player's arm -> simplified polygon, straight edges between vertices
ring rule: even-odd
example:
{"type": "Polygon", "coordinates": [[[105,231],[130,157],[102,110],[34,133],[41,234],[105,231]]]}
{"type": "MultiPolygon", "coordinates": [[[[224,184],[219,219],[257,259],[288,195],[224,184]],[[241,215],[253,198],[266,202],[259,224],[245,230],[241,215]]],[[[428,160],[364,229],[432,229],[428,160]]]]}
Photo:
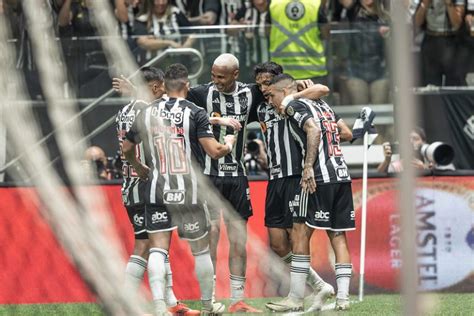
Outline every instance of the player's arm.
{"type": "Polygon", "coordinates": [[[141,163],[137,158],[136,148],[136,144],[131,141],[127,139],[123,142],[122,148],[124,156],[129,163],[130,163],[137,173],[140,179],[145,181],[148,180],[149,168],[149,167],[141,163]]]}
{"type": "Polygon", "coordinates": [[[316,158],[319,154],[319,150],[321,131],[321,127],[317,123],[314,118],[310,118],[304,123],[303,130],[305,131],[307,144],[306,153],[303,170],[302,179],[302,190],[313,194],[316,190],[316,182],[314,174],[314,165],[316,158]]]}
{"type": "Polygon", "coordinates": [[[234,131],[240,131],[242,127],[241,123],[236,119],[232,118],[212,117],[211,118],[210,116],[209,121],[212,125],[218,125],[230,127],[234,129],[234,131]]]}
{"type": "Polygon", "coordinates": [[[224,138],[225,144],[220,143],[213,137],[203,137],[199,138],[199,141],[204,150],[211,158],[215,160],[223,157],[232,152],[233,146],[236,139],[234,135],[226,135],[224,138]]]}
{"type": "Polygon", "coordinates": [[[140,179],[145,181],[148,180],[149,167],[141,163],[137,158],[136,145],[141,142],[140,134],[139,133],[140,127],[140,122],[144,120],[143,113],[145,111],[141,111],[138,115],[129,131],[127,132],[126,137],[123,143],[122,147],[122,151],[125,158],[132,166],[135,170],[140,179]]]}
{"type": "Polygon", "coordinates": [[[296,93],[292,94],[290,98],[293,99],[297,99],[304,98],[312,100],[316,100],[328,95],[330,93],[330,89],[326,86],[321,84],[317,84],[311,85],[306,84],[306,88],[303,90],[296,93]]]}
{"type": "Polygon", "coordinates": [[[337,120],[337,124],[339,131],[340,141],[343,142],[347,141],[351,141],[353,137],[352,132],[345,122],[344,123],[343,119],[339,119],[337,120]]]}
{"type": "Polygon", "coordinates": [[[224,137],[225,144],[219,143],[214,137],[210,123],[205,110],[201,108],[195,114],[195,120],[197,128],[197,133],[200,144],[206,153],[208,155],[213,159],[218,159],[227,155],[232,152],[233,146],[236,140],[235,135],[228,135],[224,137]]]}

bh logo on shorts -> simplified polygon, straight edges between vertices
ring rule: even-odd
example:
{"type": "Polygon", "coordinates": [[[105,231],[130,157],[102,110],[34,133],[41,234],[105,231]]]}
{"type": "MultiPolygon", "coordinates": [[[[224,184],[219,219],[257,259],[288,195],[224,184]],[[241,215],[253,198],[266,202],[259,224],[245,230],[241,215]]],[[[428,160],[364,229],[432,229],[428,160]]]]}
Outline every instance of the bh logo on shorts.
{"type": "Polygon", "coordinates": [[[199,222],[194,222],[196,223],[185,223],[184,225],[184,229],[186,232],[193,233],[199,231],[199,222]]]}
{"type": "Polygon", "coordinates": [[[144,221],[144,217],[140,216],[137,214],[135,214],[133,218],[134,223],[138,226],[142,226],[144,221]]]}
{"type": "Polygon", "coordinates": [[[160,212],[156,211],[152,216],[152,223],[154,224],[162,222],[166,222],[168,221],[168,217],[166,212],[160,212]]]}
{"type": "Polygon", "coordinates": [[[163,199],[165,204],[183,204],[185,199],[185,195],[184,191],[178,190],[169,190],[171,191],[166,191],[165,190],[163,199]]]}
{"type": "Polygon", "coordinates": [[[315,220],[320,221],[326,222],[329,221],[329,212],[325,212],[322,210],[320,210],[315,212],[315,220]]]}

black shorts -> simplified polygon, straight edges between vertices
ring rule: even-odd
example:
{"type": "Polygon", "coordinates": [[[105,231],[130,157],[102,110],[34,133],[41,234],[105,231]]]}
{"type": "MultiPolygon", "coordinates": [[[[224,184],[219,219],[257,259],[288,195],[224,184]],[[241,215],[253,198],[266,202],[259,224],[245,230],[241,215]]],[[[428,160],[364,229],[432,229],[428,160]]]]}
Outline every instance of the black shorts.
{"type": "Polygon", "coordinates": [[[200,204],[168,205],[164,206],[156,205],[146,205],[146,218],[145,225],[147,233],[152,233],[169,231],[177,229],[180,238],[188,240],[198,240],[206,236],[208,232],[210,224],[209,213],[205,204],[199,203],[200,204]]]}
{"type": "Polygon", "coordinates": [[[353,205],[352,191],[350,182],[344,182],[346,183],[328,184],[318,184],[316,193],[318,204],[316,209],[310,209],[308,214],[307,225],[313,228],[336,231],[346,231],[355,230],[355,213],[353,205]]]}
{"type": "Polygon", "coordinates": [[[292,228],[293,224],[293,218],[295,207],[295,194],[299,194],[297,189],[300,187],[301,176],[294,176],[292,177],[286,177],[274,179],[269,181],[267,186],[265,206],[265,226],[271,228],[292,228]],[[292,209],[290,212],[290,204],[292,209]]]}
{"type": "Polygon", "coordinates": [[[148,239],[148,237],[145,226],[145,207],[142,203],[142,205],[128,206],[126,206],[127,213],[130,221],[133,227],[135,236],[135,239],[148,239]]]}
{"type": "MultiPolygon", "coordinates": [[[[228,201],[235,211],[239,214],[242,219],[247,220],[253,213],[250,198],[249,186],[247,177],[243,176],[237,177],[224,177],[210,176],[211,181],[223,197],[228,201]]],[[[211,206],[210,210],[211,220],[219,220],[221,210],[211,206]]],[[[225,221],[227,218],[225,215],[224,217],[225,221]]]]}

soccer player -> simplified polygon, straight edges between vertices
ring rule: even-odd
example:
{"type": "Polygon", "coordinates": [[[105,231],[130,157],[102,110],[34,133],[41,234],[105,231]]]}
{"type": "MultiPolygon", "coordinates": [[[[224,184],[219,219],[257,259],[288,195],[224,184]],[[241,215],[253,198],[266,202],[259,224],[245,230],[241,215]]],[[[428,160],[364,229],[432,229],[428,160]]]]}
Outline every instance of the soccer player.
{"type": "MultiPolygon", "coordinates": [[[[252,208],[250,203],[249,188],[243,157],[245,142],[245,132],[247,121],[256,120],[256,106],[263,100],[263,96],[256,85],[242,83],[237,81],[239,74],[239,62],[236,57],[230,54],[223,54],[215,59],[211,71],[211,83],[192,88],[189,93],[188,99],[207,110],[210,120],[213,125],[213,134],[217,140],[222,140],[224,135],[236,133],[237,141],[233,152],[219,159],[214,159],[207,154],[205,161],[204,174],[209,176],[212,182],[222,195],[232,206],[233,210],[227,209],[223,217],[226,225],[229,244],[229,262],[231,293],[231,304],[228,312],[250,312],[255,313],[261,311],[250,306],[243,301],[245,282],[247,254],[246,250],[247,232],[247,222],[252,213],[252,208]],[[252,112],[254,118],[248,118],[252,112]]],[[[211,254],[216,271],[216,255],[220,229],[220,210],[211,207],[211,254]]]]}
{"type": "Polygon", "coordinates": [[[189,241],[195,261],[195,269],[201,290],[202,314],[215,314],[224,312],[225,306],[212,300],[213,282],[213,267],[209,252],[208,228],[209,224],[205,204],[198,197],[197,169],[193,164],[203,165],[203,151],[215,159],[222,157],[231,152],[236,138],[232,135],[223,136],[224,144],[220,144],[215,140],[205,111],[185,99],[189,86],[187,69],[182,64],[172,64],[167,70],[164,77],[165,87],[169,100],[155,101],[147,108],[139,113],[123,144],[123,151],[126,158],[131,164],[140,178],[146,182],[145,199],[144,227],[150,241],[148,267],[149,281],[152,291],[156,315],[166,315],[166,305],[164,299],[166,264],[172,230],[177,229],[180,237],[189,241]],[[145,165],[137,157],[136,144],[143,144],[143,154],[145,158],[145,165]]]}
{"type": "MultiPolygon", "coordinates": [[[[123,202],[135,234],[135,241],[133,253],[130,257],[125,270],[126,287],[131,291],[136,292],[143,278],[147,265],[147,261],[149,250],[149,240],[144,225],[145,203],[143,192],[145,188],[145,183],[140,180],[133,167],[122,155],[122,166],[123,182],[121,190],[123,202]]],[[[118,140],[121,148],[126,134],[130,129],[137,115],[153,101],[161,99],[164,95],[164,75],[162,70],[154,67],[144,67],[140,70],[144,79],[148,86],[148,91],[142,96],[143,100],[133,100],[119,111],[116,117],[116,123],[118,140]]],[[[165,261],[166,263],[166,280],[165,301],[169,311],[174,315],[199,315],[199,311],[192,310],[183,303],[177,301],[172,288],[172,273],[168,256],[165,261]]],[[[130,93],[131,83],[124,79],[114,78],[113,82],[113,86],[116,91],[120,93],[126,94],[130,93]]],[[[136,150],[139,160],[144,164],[143,148],[143,144],[138,144],[136,150]]]]}
{"type": "Polygon", "coordinates": [[[337,285],[336,310],[344,310],[349,308],[349,289],[352,267],[345,232],[355,229],[355,217],[352,198],[351,185],[351,179],[340,146],[340,139],[335,112],[322,100],[313,101],[305,99],[295,100],[289,95],[296,91],[296,83],[292,77],[286,74],[281,74],[273,78],[271,82],[269,100],[279,113],[288,117],[291,134],[301,146],[304,161],[301,184],[302,194],[299,201],[299,208],[303,210],[307,217],[306,221],[307,229],[302,229],[299,234],[292,234],[294,246],[292,250],[301,256],[296,267],[300,275],[294,279],[292,274],[290,295],[282,301],[275,304],[275,306],[287,306],[291,309],[300,309],[304,291],[304,280],[308,272],[309,262],[309,241],[313,228],[326,230],[336,257],[335,269],[337,285]]]}
{"type": "MultiPolygon", "coordinates": [[[[298,264],[299,256],[292,254],[291,238],[292,228],[297,228],[305,225],[306,217],[304,213],[300,212],[298,206],[301,193],[300,187],[303,158],[300,145],[290,134],[289,127],[289,122],[284,115],[280,115],[269,102],[262,102],[257,109],[258,117],[264,137],[264,141],[268,159],[269,175],[265,206],[265,225],[268,230],[270,246],[275,253],[280,256],[285,263],[294,266],[298,264]]],[[[324,281],[310,266],[307,282],[314,291],[314,298],[311,310],[320,310],[327,299],[335,293],[332,286],[324,281]]],[[[282,67],[274,62],[268,62],[257,65],[254,70],[256,83],[266,97],[269,93],[269,84],[274,77],[283,73],[282,67]]],[[[293,95],[293,99],[305,96],[316,99],[324,96],[330,91],[325,85],[314,85],[293,95]]],[[[298,271],[294,268],[290,268],[293,279],[298,276],[298,271]]],[[[285,310],[286,306],[281,307],[285,310]]]]}

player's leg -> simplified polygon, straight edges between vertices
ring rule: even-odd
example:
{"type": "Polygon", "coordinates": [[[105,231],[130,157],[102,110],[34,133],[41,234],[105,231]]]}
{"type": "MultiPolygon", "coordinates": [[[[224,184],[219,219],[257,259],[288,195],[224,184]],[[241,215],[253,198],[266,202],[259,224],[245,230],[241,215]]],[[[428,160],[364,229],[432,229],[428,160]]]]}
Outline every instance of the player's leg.
{"type": "Polygon", "coordinates": [[[171,238],[171,231],[159,231],[157,232],[149,233],[150,245],[149,257],[147,269],[148,269],[149,282],[153,299],[155,313],[159,315],[166,315],[167,309],[165,299],[166,277],[166,260],[168,256],[169,246],[171,238]]]}
{"type": "Polygon", "coordinates": [[[335,265],[337,288],[336,305],[336,309],[344,310],[349,308],[349,290],[352,273],[352,268],[351,259],[345,232],[355,229],[355,219],[352,196],[351,183],[342,183],[328,186],[331,192],[326,192],[326,197],[332,197],[333,205],[330,209],[331,225],[331,230],[327,231],[333,249],[335,253],[336,261],[335,265]]]}
{"type": "Polygon", "coordinates": [[[294,192],[300,193],[294,195],[294,200],[289,204],[290,210],[293,214],[293,227],[291,232],[292,248],[292,257],[290,269],[290,290],[288,297],[278,302],[269,302],[265,306],[271,310],[279,312],[300,311],[304,310],[304,300],[305,288],[310,266],[310,250],[309,243],[313,229],[305,224],[306,219],[307,209],[314,203],[307,193],[299,192],[299,183],[298,186],[293,188],[294,192]]]}
{"type": "MultiPolygon", "coordinates": [[[[223,304],[214,302],[213,297],[213,280],[214,270],[209,249],[209,237],[210,221],[206,204],[200,203],[182,207],[172,214],[176,217],[179,213],[179,220],[176,221],[179,237],[188,241],[195,261],[195,272],[200,286],[202,306],[201,314],[212,314],[221,313],[226,309],[223,304]]],[[[184,315],[192,315],[188,313],[184,315]]]]}
{"type": "MultiPolygon", "coordinates": [[[[210,224],[209,237],[209,243],[210,253],[213,265],[214,272],[213,277],[213,300],[215,300],[215,288],[217,269],[217,250],[218,244],[220,237],[221,211],[220,209],[215,207],[216,206],[211,206],[209,209],[210,224]]],[[[221,191],[222,181],[219,177],[209,177],[215,189],[220,192],[221,191]]]]}
{"type": "Polygon", "coordinates": [[[171,237],[171,231],[176,228],[172,226],[170,213],[164,206],[158,205],[147,205],[145,208],[145,225],[149,240],[149,247],[150,247],[147,267],[148,271],[149,282],[152,294],[155,314],[162,315],[168,314],[165,300],[166,274],[166,261],[168,254],[171,237]]]}
{"type": "Polygon", "coordinates": [[[126,207],[128,216],[134,230],[135,242],[133,252],[128,261],[125,271],[125,288],[132,293],[136,293],[143,279],[144,274],[146,270],[149,250],[149,243],[148,236],[145,229],[144,224],[145,209],[143,205],[139,207],[126,207]]]}
{"type": "Polygon", "coordinates": [[[244,302],[244,295],[246,279],[247,249],[246,250],[247,238],[247,225],[248,219],[252,214],[252,208],[250,202],[250,195],[247,177],[230,178],[224,188],[225,196],[236,211],[227,209],[224,213],[224,220],[226,225],[229,244],[229,266],[230,278],[231,304],[229,307],[229,312],[237,313],[260,313],[261,311],[252,307],[244,302]],[[245,196],[248,198],[241,198],[245,196]]]}

